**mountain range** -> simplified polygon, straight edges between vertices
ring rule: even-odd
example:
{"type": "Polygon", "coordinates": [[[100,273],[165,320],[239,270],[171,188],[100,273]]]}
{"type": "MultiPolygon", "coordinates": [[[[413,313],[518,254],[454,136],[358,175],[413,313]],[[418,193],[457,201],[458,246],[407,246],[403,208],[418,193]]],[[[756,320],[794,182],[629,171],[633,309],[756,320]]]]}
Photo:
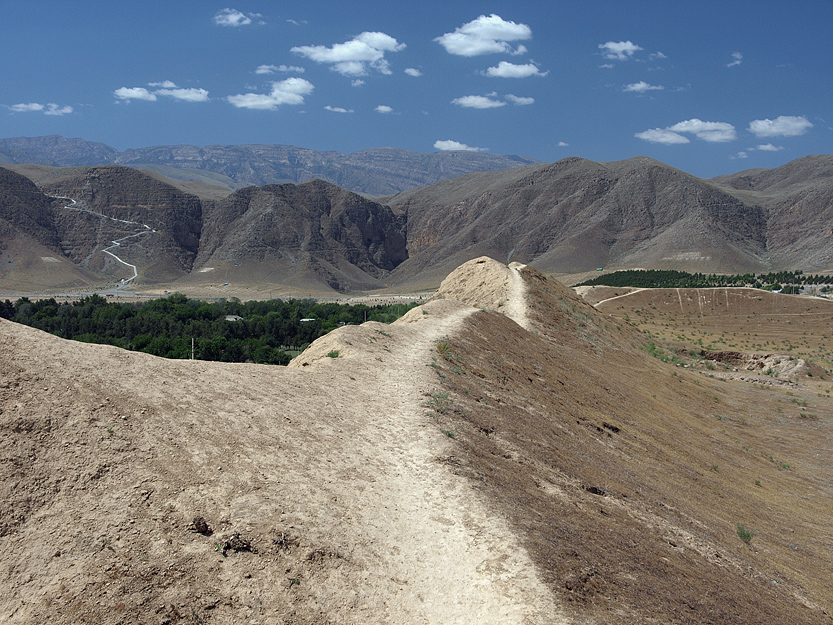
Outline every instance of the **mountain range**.
{"type": "Polygon", "coordinates": [[[489,172],[475,172],[422,187],[371,199],[322,180],[245,187],[224,196],[186,192],[181,184],[155,173],[113,165],[68,167],[10,165],[0,169],[0,289],[9,292],[68,289],[132,280],[143,288],[164,287],[196,294],[230,282],[252,294],[335,294],[389,288],[419,290],[435,286],[451,269],[474,257],[487,255],[506,263],[517,261],[560,276],[580,275],[600,269],[661,268],[710,273],[758,272],[785,269],[819,272],[833,271],[833,155],[805,156],[776,169],[747,171],[705,180],[645,157],[602,163],[576,158],[489,172]]]}
{"type": "Polygon", "coordinates": [[[370,195],[382,195],[426,185],[474,171],[494,171],[536,162],[532,159],[467,151],[456,151],[422,154],[395,148],[376,148],[345,154],[333,151],[317,151],[293,146],[271,145],[194,146],[188,145],[160,146],[120,151],[104,144],[55,135],[32,138],[24,137],[0,139],[0,164],[33,164],[62,167],[74,166],[122,165],[156,172],[175,180],[196,181],[233,191],[246,186],[293,182],[297,183],[319,178],[355,192],[370,195]]]}

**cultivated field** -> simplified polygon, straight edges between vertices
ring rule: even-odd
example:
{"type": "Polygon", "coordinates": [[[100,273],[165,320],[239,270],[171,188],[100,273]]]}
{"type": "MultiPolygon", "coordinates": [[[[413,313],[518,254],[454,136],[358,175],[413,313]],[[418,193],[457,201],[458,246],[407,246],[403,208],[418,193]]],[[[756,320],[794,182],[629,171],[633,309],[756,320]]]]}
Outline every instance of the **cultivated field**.
{"type": "Polygon", "coordinates": [[[749,288],[682,289],[649,289],[643,290],[609,287],[583,288],[585,299],[600,311],[629,322],[660,340],[690,344],[712,350],[731,350],[753,352],[780,352],[809,360],[828,370],[833,370],[833,301],[816,297],[785,295],[749,288]]]}

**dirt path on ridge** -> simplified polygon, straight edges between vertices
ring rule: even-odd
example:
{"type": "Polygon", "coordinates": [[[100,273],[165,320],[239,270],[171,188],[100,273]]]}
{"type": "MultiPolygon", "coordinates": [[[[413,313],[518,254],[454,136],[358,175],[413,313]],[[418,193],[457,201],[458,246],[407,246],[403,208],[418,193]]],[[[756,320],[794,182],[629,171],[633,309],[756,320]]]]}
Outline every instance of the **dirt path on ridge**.
{"type": "Polygon", "coordinates": [[[365,406],[364,428],[368,430],[368,449],[354,449],[360,456],[373,458],[375,480],[372,488],[354,494],[355,526],[373,546],[375,554],[386,561],[385,579],[408,580],[408,591],[390,588],[397,597],[395,623],[558,623],[554,604],[527,555],[504,520],[490,515],[465,478],[455,477],[441,461],[449,456],[444,444],[449,441],[427,417],[426,400],[431,401],[433,372],[430,366],[436,342],[452,334],[465,317],[475,310],[454,301],[439,300],[414,310],[393,325],[369,324],[325,336],[291,364],[293,368],[317,367],[342,368],[369,383],[376,397],[365,406]],[[364,339],[378,344],[386,339],[390,342],[382,368],[352,356],[351,352],[364,339]],[[386,502],[381,515],[377,505],[380,501],[386,502]],[[326,357],[337,348],[339,358],[326,357]]]}
{"type": "MultiPolygon", "coordinates": [[[[436,342],[453,333],[474,309],[452,299],[439,299],[414,309],[394,324],[347,325],[317,340],[288,367],[168,360],[106,346],[75,343],[0,320],[0,349],[9,356],[0,366],[0,462],[0,484],[6,497],[0,517],[12,524],[0,534],[0,583],[9,590],[0,598],[0,621],[12,623],[144,623],[193,615],[195,622],[229,625],[241,622],[331,624],[363,623],[549,624],[566,622],[522,544],[504,518],[495,514],[468,478],[454,473],[454,445],[437,423],[430,406],[441,398],[432,359],[438,357],[436,342]],[[238,533],[252,542],[253,551],[218,551],[217,545],[238,533]],[[193,531],[190,522],[196,515],[204,516],[214,533],[207,537],[193,531]]],[[[494,305],[480,302],[486,294],[515,318],[524,307],[506,267],[498,264],[469,285],[475,307],[494,305]]]]}
{"type": "Polygon", "coordinates": [[[505,314],[526,330],[530,330],[530,322],[527,314],[526,297],[526,286],[519,272],[527,265],[516,262],[512,262],[508,267],[511,280],[505,314]]]}

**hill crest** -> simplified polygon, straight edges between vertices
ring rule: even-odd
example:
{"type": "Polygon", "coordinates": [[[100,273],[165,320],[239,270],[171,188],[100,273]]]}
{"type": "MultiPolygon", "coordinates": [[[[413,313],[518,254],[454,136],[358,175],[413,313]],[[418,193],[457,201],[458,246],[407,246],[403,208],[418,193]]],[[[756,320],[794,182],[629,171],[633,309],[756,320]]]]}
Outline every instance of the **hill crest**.
{"type": "Polygon", "coordinates": [[[144,622],[149,611],[164,619],[233,623],[267,613],[284,620],[315,623],[361,619],[368,622],[544,623],[829,623],[833,597],[825,576],[831,557],[825,477],[800,466],[785,469],[761,453],[793,454],[826,432],[833,415],[828,407],[800,428],[775,425],[767,414],[777,393],[712,379],[662,363],[641,349],[640,333],[583,303],[569,290],[534,269],[478,258],[447,277],[440,298],[413,310],[390,327],[374,323],[341,328],[317,340],[287,368],[159,359],[110,347],[70,343],[0,319],[0,346],[9,357],[0,368],[0,511],[0,550],[8,591],[0,599],[0,617],[13,622],[103,620],[114,614],[127,622],[144,622]],[[754,543],[744,543],[734,530],[738,521],[755,529],[754,543]],[[501,310],[523,310],[532,325],[528,331],[501,310]],[[453,293],[481,308],[447,297],[453,293]]]}

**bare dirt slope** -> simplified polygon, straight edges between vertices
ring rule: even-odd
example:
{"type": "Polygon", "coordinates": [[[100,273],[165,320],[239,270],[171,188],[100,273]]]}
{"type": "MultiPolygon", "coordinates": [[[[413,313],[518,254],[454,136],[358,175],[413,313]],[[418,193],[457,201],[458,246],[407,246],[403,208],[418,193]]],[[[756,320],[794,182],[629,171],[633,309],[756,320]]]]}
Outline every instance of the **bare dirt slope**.
{"type": "Polygon", "coordinates": [[[452,334],[473,308],[443,299],[426,305],[391,326],[373,323],[344,328],[317,341],[288,368],[164,360],[107,347],[71,343],[7,322],[0,323],[0,402],[2,489],[0,493],[0,581],[9,591],[0,598],[0,621],[12,623],[240,623],[558,623],[558,609],[531,561],[503,518],[492,514],[478,492],[446,462],[452,442],[429,417],[425,405],[436,397],[429,367],[434,341],[452,334]]]}
{"type": "Polygon", "coordinates": [[[7,322],[0,322],[0,579],[0,622],[19,623],[761,623],[830,623],[833,610],[831,510],[833,405],[804,384],[787,391],[712,379],[662,363],[644,351],[645,339],[636,328],[599,311],[530,267],[475,258],[446,278],[435,299],[391,325],[346,326],[316,341],[287,368],[166,360],[107,347],[71,343],[7,322]],[[747,544],[735,533],[738,522],[756,532],[747,544]],[[792,398],[812,413],[792,409],[792,398]]]}
{"type": "Polygon", "coordinates": [[[630,325],[594,309],[559,284],[529,267],[519,270],[524,282],[530,332],[491,310],[480,310],[465,319],[461,328],[438,353],[436,374],[449,402],[438,418],[442,428],[455,434],[454,465],[485,493],[499,515],[507,517],[559,602],[576,623],[831,623],[833,596],[828,573],[833,565],[833,534],[826,520],[833,511],[833,471],[829,464],[833,434],[833,401],[825,392],[831,385],[805,376],[787,390],[716,379],[650,357],[649,340],[630,325]],[[756,534],[746,543],[737,532],[738,523],[756,534]]]}

